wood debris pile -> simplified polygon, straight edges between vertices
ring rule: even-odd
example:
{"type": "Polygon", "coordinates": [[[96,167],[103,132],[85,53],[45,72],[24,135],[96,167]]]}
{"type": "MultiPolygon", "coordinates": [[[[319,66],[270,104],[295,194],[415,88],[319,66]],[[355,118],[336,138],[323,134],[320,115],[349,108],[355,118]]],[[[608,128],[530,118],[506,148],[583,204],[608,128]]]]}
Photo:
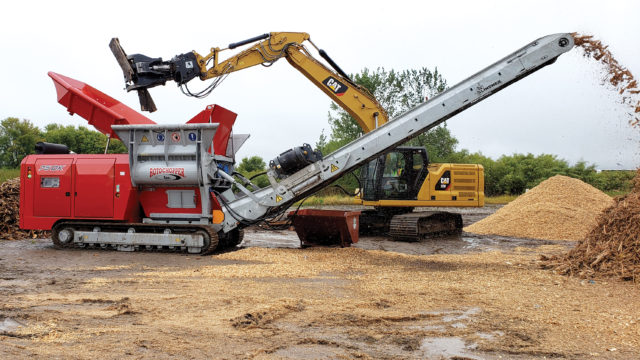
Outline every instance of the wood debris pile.
{"type": "Polygon", "coordinates": [[[576,275],[582,277],[593,277],[600,276],[615,277],[636,282],[640,281],[640,168],[635,179],[635,186],[633,191],[627,195],[616,199],[615,205],[603,212],[597,224],[583,241],[565,255],[548,258],[543,256],[543,268],[554,268],[559,273],[569,275],[576,275]]]}
{"type": "Polygon", "coordinates": [[[597,221],[600,214],[613,204],[613,199],[604,193],[588,184],[576,179],[561,175],[557,175],[546,180],[489,216],[465,228],[464,231],[480,234],[487,234],[511,237],[528,238],[551,240],[583,240],[597,221]]]}
{"type": "Polygon", "coordinates": [[[48,232],[28,230],[23,230],[19,228],[20,178],[15,178],[6,181],[0,185],[0,240],[15,240],[29,238],[49,237],[48,232]]]}
{"type": "Polygon", "coordinates": [[[640,89],[636,80],[630,70],[621,65],[613,56],[607,45],[605,45],[599,40],[594,39],[592,35],[584,35],[572,33],[576,47],[583,48],[585,58],[591,58],[603,64],[607,73],[604,80],[613,86],[622,97],[622,103],[629,106],[631,113],[630,124],[635,127],[640,127],[640,89]]]}

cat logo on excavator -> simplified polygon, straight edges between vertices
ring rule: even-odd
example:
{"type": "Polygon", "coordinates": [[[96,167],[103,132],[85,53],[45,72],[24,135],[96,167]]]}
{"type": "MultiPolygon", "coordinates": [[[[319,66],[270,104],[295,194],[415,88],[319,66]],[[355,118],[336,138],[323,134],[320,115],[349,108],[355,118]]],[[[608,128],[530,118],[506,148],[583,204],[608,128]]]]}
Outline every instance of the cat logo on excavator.
{"type": "Polygon", "coordinates": [[[342,96],[347,91],[348,87],[333,77],[329,75],[322,83],[330,89],[338,96],[342,96]]]}

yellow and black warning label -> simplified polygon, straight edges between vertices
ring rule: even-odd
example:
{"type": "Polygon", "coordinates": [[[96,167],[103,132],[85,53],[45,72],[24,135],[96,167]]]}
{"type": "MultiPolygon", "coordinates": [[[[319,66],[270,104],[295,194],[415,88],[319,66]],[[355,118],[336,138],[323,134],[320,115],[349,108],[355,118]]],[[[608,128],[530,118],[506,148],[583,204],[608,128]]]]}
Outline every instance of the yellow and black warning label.
{"type": "Polygon", "coordinates": [[[280,195],[276,195],[276,202],[279,202],[283,200],[283,199],[280,195]]]}
{"type": "Polygon", "coordinates": [[[148,142],[148,137],[147,139],[146,135],[143,135],[141,139],[141,142],[148,142]]]}
{"type": "Polygon", "coordinates": [[[336,166],[337,165],[331,164],[331,165],[331,172],[335,172],[336,171],[340,169],[336,166]]]}

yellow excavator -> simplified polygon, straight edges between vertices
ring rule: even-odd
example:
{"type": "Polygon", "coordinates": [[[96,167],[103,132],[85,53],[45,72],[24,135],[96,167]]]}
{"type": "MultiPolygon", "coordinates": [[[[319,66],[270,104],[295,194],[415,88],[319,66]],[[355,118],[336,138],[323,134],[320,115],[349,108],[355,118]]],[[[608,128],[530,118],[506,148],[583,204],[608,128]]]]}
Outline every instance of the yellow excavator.
{"type": "MultiPolygon", "coordinates": [[[[390,122],[387,112],[367,89],[357,84],[321,49],[314,44],[307,33],[285,32],[272,32],[231,44],[224,48],[211,48],[209,53],[203,56],[194,51],[178,55],[167,61],[138,54],[126,55],[116,38],[112,39],[110,47],[123,70],[128,91],[137,90],[142,110],[151,112],[157,110],[147,89],[174,80],[186,95],[200,98],[209,94],[230,73],[258,65],[269,66],[282,57],[353,117],[366,134],[390,122]],[[213,80],[204,90],[193,93],[186,84],[196,76],[203,80],[213,80]],[[219,58],[219,53],[252,43],[256,44],[222,61],[219,58]],[[309,43],[330,66],[333,70],[314,58],[304,44],[309,43]]],[[[387,233],[396,239],[407,240],[416,240],[430,235],[460,231],[462,227],[461,215],[444,211],[413,211],[417,207],[484,207],[484,170],[481,165],[469,164],[430,164],[426,148],[400,146],[382,156],[373,159],[360,169],[360,189],[355,202],[375,209],[363,211],[360,218],[361,233],[387,233]]],[[[269,166],[275,169],[282,165],[272,161],[269,166]]]]}

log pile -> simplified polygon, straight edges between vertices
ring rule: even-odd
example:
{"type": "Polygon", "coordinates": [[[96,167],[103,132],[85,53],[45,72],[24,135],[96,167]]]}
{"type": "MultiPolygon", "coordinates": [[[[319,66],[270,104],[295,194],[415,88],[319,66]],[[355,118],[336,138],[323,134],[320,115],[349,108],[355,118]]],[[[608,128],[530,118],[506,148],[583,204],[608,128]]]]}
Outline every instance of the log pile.
{"type": "Polygon", "coordinates": [[[614,205],[602,213],[598,223],[589,233],[585,240],[578,243],[576,247],[564,255],[551,257],[542,257],[544,268],[551,268],[562,274],[571,275],[587,278],[602,276],[618,278],[635,282],[640,281],[640,168],[635,179],[635,186],[633,191],[627,195],[616,199],[614,205]]]}
{"type": "Polygon", "coordinates": [[[19,224],[20,187],[20,178],[15,178],[6,181],[0,185],[0,240],[16,240],[28,238],[34,238],[49,237],[48,232],[42,231],[24,230],[20,229],[19,224]]]}

